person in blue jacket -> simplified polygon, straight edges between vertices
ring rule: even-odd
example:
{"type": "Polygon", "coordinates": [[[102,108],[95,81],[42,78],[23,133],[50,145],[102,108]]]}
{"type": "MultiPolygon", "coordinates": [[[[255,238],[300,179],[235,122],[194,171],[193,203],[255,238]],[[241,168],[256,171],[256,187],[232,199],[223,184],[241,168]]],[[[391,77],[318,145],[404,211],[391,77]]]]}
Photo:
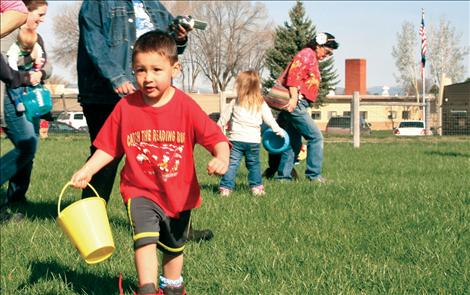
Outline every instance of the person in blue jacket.
{"type": "MultiPolygon", "coordinates": [[[[84,1],[79,11],[79,38],[77,62],[78,86],[79,91],[78,100],[82,107],[87,122],[91,143],[93,142],[104,123],[121,97],[136,91],[135,80],[131,67],[131,61],[133,46],[138,37],[151,30],[171,31],[176,41],[178,54],[182,54],[186,47],[188,39],[186,30],[180,25],[174,29],[172,25],[174,18],[164,6],[159,1],[137,0],[127,0],[125,1],[84,1]]],[[[105,200],[109,200],[117,170],[121,158],[117,158],[95,174],[90,183],[105,200]]],[[[197,231],[190,229],[189,240],[209,240],[213,235],[210,230],[197,231]]],[[[89,188],[82,191],[82,198],[94,196],[93,191],[89,188]]],[[[90,156],[95,152],[96,148],[90,144],[90,156]]]]}

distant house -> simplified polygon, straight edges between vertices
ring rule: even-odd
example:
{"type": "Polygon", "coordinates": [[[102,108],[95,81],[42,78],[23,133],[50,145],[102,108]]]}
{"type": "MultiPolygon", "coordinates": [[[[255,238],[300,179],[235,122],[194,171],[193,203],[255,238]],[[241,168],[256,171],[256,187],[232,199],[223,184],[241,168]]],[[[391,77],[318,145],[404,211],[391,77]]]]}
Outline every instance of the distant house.
{"type": "Polygon", "coordinates": [[[449,85],[444,87],[442,110],[442,135],[470,135],[470,81],[449,85]]]}

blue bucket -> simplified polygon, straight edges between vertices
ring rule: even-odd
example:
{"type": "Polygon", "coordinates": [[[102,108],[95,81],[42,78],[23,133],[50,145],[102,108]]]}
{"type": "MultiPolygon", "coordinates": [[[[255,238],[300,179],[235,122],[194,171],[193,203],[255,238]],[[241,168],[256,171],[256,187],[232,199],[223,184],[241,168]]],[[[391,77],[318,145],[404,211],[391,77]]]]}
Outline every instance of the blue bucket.
{"type": "Polygon", "coordinates": [[[48,113],[52,108],[52,101],[50,92],[42,86],[30,87],[26,87],[26,92],[22,96],[22,100],[25,106],[26,111],[25,114],[28,120],[31,121],[35,117],[39,117],[48,113]]]}
{"type": "Polygon", "coordinates": [[[270,127],[263,132],[262,137],[262,143],[264,147],[269,153],[274,154],[278,154],[283,152],[289,148],[290,141],[287,133],[283,128],[282,131],[285,137],[278,136],[270,127]]]}

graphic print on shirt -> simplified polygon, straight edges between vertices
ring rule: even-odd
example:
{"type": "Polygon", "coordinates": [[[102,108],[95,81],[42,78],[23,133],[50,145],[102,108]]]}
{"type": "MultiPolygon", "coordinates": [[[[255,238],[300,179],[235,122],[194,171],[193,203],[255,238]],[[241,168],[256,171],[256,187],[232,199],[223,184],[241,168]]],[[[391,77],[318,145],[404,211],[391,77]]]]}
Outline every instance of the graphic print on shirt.
{"type": "Polygon", "coordinates": [[[135,148],[136,161],[141,167],[144,174],[151,175],[161,178],[165,182],[170,178],[178,176],[179,167],[183,158],[185,133],[183,132],[163,130],[156,130],[144,130],[131,133],[127,138],[127,143],[130,148],[135,148]]]}

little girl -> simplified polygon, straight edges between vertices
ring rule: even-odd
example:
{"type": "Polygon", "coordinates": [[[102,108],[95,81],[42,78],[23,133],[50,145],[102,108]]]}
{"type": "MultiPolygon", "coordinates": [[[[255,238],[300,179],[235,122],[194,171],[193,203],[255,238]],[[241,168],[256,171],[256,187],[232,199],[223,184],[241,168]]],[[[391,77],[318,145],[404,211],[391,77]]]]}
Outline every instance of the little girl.
{"type": "Polygon", "coordinates": [[[230,121],[230,128],[226,134],[232,145],[228,170],[221,180],[219,191],[221,196],[229,196],[235,186],[236,173],[243,156],[245,156],[245,161],[248,172],[248,181],[254,196],[261,196],[265,194],[261,176],[260,159],[261,125],[263,121],[279,136],[283,136],[282,130],[277,123],[273,116],[269,107],[265,102],[261,94],[261,87],[259,75],[256,71],[249,70],[240,73],[236,80],[237,99],[232,100],[222,113],[217,124],[224,130],[227,123],[230,121]]]}

